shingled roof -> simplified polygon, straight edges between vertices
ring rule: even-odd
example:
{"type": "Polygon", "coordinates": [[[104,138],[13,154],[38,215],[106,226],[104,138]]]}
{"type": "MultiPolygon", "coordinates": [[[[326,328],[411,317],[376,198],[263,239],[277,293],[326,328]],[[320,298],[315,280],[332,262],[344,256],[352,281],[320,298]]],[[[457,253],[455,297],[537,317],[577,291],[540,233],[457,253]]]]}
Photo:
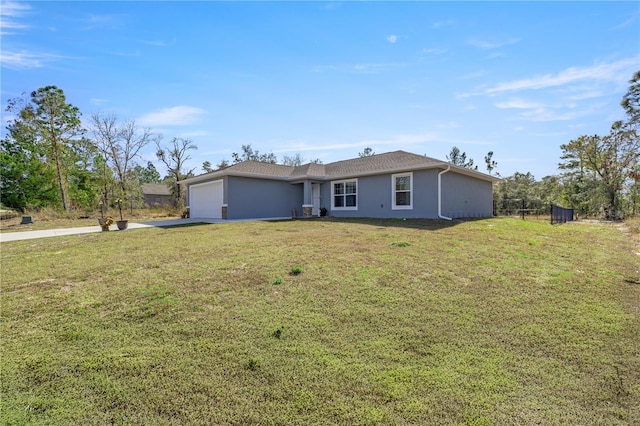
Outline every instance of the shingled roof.
{"type": "Polygon", "coordinates": [[[143,194],[150,195],[167,195],[167,196],[171,195],[171,191],[168,185],[162,184],[142,183],[141,187],[143,194]]]}
{"type": "MultiPolygon", "coordinates": [[[[295,181],[299,179],[316,179],[320,180],[342,178],[419,169],[438,168],[445,168],[450,164],[440,160],[399,150],[397,151],[325,164],[311,163],[295,167],[252,161],[246,161],[238,163],[221,170],[183,180],[179,183],[194,183],[209,180],[226,175],[278,179],[295,181]]],[[[457,170],[466,174],[470,174],[488,180],[497,180],[493,176],[460,167],[451,166],[457,170]]]]}
{"type": "Polygon", "coordinates": [[[294,168],[293,167],[269,163],[254,161],[244,161],[228,167],[219,171],[213,172],[214,174],[220,172],[227,172],[223,174],[231,174],[230,172],[237,174],[257,175],[262,176],[285,177],[290,176],[294,168]]]}
{"type": "Polygon", "coordinates": [[[295,176],[325,176],[326,172],[325,171],[326,168],[324,164],[311,163],[304,165],[295,167],[290,176],[294,177],[295,176]]]}
{"type": "Polygon", "coordinates": [[[396,151],[387,153],[363,157],[331,163],[326,165],[326,175],[331,177],[364,174],[368,174],[372,172],[382,172],[406,168],[432,166],[443,164],[443,162],[432,158],[403,151],[396,151]]]}

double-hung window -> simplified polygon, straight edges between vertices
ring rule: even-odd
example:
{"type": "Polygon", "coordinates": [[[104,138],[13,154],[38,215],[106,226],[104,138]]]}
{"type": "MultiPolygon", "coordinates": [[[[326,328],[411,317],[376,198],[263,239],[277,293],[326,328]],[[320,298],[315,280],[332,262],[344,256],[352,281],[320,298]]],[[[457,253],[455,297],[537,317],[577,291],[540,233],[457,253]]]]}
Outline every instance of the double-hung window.
{"type": "Polygon", "coordinates": [[[337,210],[357,210],[357,179],[352,180],[338,181],[332,182],[332,209],[337,210]]]}
{"type": "Polygon", "coordinates": [[[404,173],[402,174],[396,174],[392,175],[392,209],[396,210],[407,209],[413,209],[413,177],[412,173],[404,173]]]}

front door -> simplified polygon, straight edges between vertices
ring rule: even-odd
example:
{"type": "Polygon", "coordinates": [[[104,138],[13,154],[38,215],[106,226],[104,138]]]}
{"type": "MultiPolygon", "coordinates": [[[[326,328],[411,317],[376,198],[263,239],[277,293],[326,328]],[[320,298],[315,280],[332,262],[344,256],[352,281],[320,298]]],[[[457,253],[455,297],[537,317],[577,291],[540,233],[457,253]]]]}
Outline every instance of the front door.
{"type": "Polygon", "coordinates": [[[320,184],[315,183],[313,184],[312,185],[312,215],[315,216],[319,216],[320,214],[320,184]]]}

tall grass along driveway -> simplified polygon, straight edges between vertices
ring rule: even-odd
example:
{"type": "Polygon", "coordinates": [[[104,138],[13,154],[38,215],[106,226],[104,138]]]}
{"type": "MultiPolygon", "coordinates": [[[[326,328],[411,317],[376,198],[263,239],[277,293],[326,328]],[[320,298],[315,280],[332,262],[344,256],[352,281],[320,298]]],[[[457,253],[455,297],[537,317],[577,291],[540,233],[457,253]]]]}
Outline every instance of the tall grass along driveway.
{"type": "Polygon", "coordinates": [[[344,221],[328,220],[264,222],[136,230],[4,243],[1,249],[1,423],[6,424],[300,424],[628,425],[640,423],[640,265],[631,242],[616,227],[576,224],[559,226],[508,219],[493,219],[458,223],[427,221],[344,221]]]}

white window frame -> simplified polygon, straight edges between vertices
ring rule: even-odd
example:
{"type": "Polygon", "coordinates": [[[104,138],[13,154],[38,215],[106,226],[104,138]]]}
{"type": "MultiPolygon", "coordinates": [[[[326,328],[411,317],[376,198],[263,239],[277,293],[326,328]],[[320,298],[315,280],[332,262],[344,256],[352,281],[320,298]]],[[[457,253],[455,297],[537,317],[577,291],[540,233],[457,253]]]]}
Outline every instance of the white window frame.
{"type": "Polygon", "coordinates": [[[413,186],[413,172],[406,173],[402,173],[394,174],[391,177],[391,190],[392,206],[392,210],[412,210],[413,208],[414,193],[413,186]],[[408,176],[410,180],[409,191],[409,205],[396,205],[396,191],[396,178],[401,177],[406,177],[408,176]]]}
{"type": "Polygon", "coordinates": [[[348,179],[344,180],[336,181],[331,181],[331,209],[338,211],[345,211],[349,210],[354,211],[358,210],[358,179],[348,179]],[[347,183],[355,183],[356,190],[355,194],[338,194],[338,196],[343,196],[345,200],[346,205],[346,195],[355,195],[356,202],[356,206],[351,206],[335,207],[335,184],[342,184],[346,186],[347,183]]]}

